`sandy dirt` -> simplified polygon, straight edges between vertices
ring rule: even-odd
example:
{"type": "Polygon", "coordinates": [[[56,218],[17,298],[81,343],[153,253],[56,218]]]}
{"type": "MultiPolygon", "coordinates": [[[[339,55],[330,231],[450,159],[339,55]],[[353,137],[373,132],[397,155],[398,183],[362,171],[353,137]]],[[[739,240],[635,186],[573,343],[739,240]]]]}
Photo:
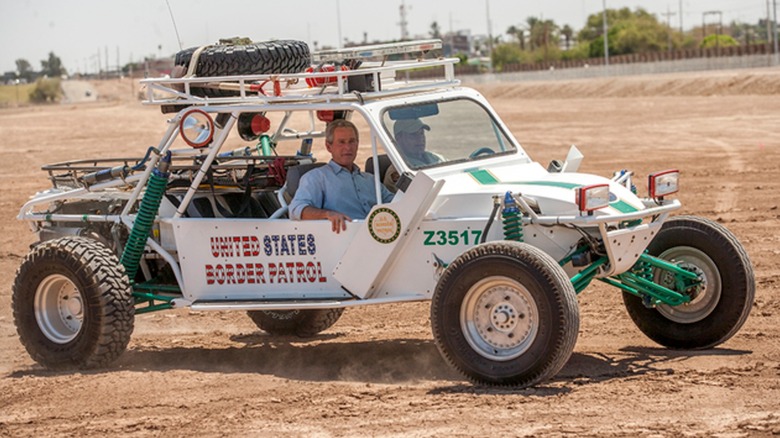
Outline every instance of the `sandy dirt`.
{"type": "Polygon", "coordinates": [[[134,99],[139,87],[128,82],[97,83],[97,102],[0,110],[0,149],[5,165],[0,166],[0,341],[0,436],[492,436],[780,436],[780,86],[780,70],[767,69],[706,74],[600,79],[579,81],[481,86],[521,143],[538,162],[564,157],[572,142],[586,154],[582,171],[607,175],[622,168],[635,170],[640,191],[647,173],[674,167],[681,168],[683,213],[712,217],[732,230],[746,247],[756,270],[756,301],[746,325],[732,339],[717,348],[701,351],[674,351],[659,347],[640,333],[627,316],[619,292],[604,285],[593,285],[579,296],[582,324],[574,355],[555,379],[526,390],[474,387],[450,369],[441,358],[431,337],[427,303],[348,309],[337,324],[314,339],[274,338],[259,331],[243,313],[172,311],[140,315],[128,350],[112,367],[98,371],[48,372],[33,362],[18,341],[10,309],[13,274],[34,240],[26,225],[14,217],[29,195],[49,186],[41,164],[86,157],[137,155],[160,140],[165,118],[156,107],[143,107],[134,99]]]}

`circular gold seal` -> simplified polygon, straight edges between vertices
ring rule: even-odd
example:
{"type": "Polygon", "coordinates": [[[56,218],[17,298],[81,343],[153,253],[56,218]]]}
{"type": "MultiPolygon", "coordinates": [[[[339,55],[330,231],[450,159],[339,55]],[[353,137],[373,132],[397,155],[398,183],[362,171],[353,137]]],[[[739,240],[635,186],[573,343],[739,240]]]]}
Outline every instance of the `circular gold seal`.
{"type": "Polygon", "coordinates": [[[399,217],[392,209],[381,207],[373,211],[368,218],[368,228],[371,235],[376,241],[385,244],[393,242],[399,237],[401,229],[401,222],[399,217]]]}

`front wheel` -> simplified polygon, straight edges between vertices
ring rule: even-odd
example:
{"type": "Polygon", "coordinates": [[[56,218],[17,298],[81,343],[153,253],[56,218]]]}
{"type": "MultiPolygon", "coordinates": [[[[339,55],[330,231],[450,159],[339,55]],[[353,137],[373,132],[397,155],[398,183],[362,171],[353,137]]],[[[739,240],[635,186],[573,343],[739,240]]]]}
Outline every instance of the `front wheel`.
{"type": "Polygon", "coordinates": [[[134,325],[134,301],[128,279],[118,258],[104,245],[89,238],[71,236],[45,242],[37,246],[24,260],[17,272],[13,288],[12,304],[14,319],[21,342],[35,361],[49,368],[92,368],[106,365],[121,355],[127,347],[134,325]]]}
{"type": "Polygon", "coordinates": [[[624,302],[630,316],[638,328],[653,341],[670,348],[689,349],[703,349],[719,345],[733,336],[746,321],[754,299],[755,283],[752,265],[745,250],[734,235],[721,225],[707,219],[691,216],[680,216],[668,220],[648,247],[650,254],[678,265],[699,275],[701,284],[679,291],[673,274],[659,269],[653,269],[652,280],[656,283],[690,296],[690,302],[678,306],[660,305],[649,309],[640,297],[623,293],[624,302]]]}
{"type": "Polygon", "coordinates": [[[445,360],[471,380],[481,384],[530,386],[552,377],[560,370],[570,357],[578,335],[579,317],[576,295],[572,285],[562,268],[546,253],[528,244],[512,242],[495,242],[476,246],[460,256],[450,264],[437,285],[431,307],[431,321],[434,339],[445,360]]]}

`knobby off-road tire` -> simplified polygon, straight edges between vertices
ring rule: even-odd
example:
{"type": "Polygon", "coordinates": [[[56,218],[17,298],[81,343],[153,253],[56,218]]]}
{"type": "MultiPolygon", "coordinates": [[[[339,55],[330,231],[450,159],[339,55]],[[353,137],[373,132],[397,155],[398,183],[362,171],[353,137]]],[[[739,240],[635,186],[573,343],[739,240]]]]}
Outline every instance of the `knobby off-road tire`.
{"type": "Polygon", "coordinates": [[[89,238],[70,236],[45,242],[35,247],[23,261],[17,272],[13,288],[12,303],[14,319],[21,342],[35,361],[48,368],[91,368],[105,366],[121,355],[126,349],[134,327],[134,300],[127,276],[117,257],[104,245],[89,238]]]}
{"type": "MultiPolygon", "coordinates": [[[[250,45],[220,45],[208,47],[200,53],[195,72],[196,76],[203,77],[242,75],[275,74],[300,73],[311,65],[311,58],[308,46],[305,42],[292,40],[275,41],[254,43],[250,45]]],[[[202,96],[217,97],[234,96],[238,95],[239,91],[192,87],[192,94],[202,96]]],[[[179,52],[175,58],[175,64],[188,68],[193,54],[198,48],[194,47],[179,52]]]]}
{"type": "Polygon", "coordinates": [[[577,339],[579,327],[579,311],[573,286],[561,267],[546,253],[525,243],[509,242],[493,242],[479,245],[464,253],[451,263],[438,283],[432,299],[431,321],[434,340],[445,360],[471,380],[479,384],[530,386],[550,378],[556,374],[570,358],[577,339]]]}
{"type": "Polygon", "coordinates": [[[251,311],[247,312],[250,317],[257,327],[271,335],[280,336],[289,336],[293,335],[304,338],[313,336],[329,328],[338,321],[344,310],[343,308],[333,309],[291,310],[283,311],[251,311]]]}
{"type": "MultiPolygon", "coordinates": [[[[668,220],[648,247],[650,254],[674,263],[701,275],[703,282],[690,303],[677,306],[659,305],[654,308],[646,307],[640,298],[627,293],[623,294],[624,302],[630,316],[638,328],[651,339],[665,347],[681,349],[705,349],[723,343],[735,334],[747,319],[754,299],[755,283],[752,265],[745,250],[732,233],[718,223],[703,218],[691,216],[680,216],[668,220]]],[[[653,274],[653,281],[675,291],[673,275],[656,268],[653,274]]]]}

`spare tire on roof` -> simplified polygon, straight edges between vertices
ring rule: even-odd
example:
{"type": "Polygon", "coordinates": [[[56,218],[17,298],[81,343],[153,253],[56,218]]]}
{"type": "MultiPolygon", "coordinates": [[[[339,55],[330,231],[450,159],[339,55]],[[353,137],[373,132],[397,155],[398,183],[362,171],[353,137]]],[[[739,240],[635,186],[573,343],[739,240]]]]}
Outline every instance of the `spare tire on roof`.
{"type": "MultiPolygon", "coordinates": [[[[205,48],[199,55],[195,72],[195,76],[200,77],[243,75],[300,73],[311,65],[311,55],[307,44],[303,41],[289,40],[280,40],[276,41],[260,42],[246,45],[216,45],[205,48]]],[[[192,87],[192,94],[214,97],[232,96],[239,95],[239,91],[192,87]]],[[[190,61],[198,46],[180,51],[175,58],[175,65],[184,67],[185,71],[189,68],[190,61]]]]}

